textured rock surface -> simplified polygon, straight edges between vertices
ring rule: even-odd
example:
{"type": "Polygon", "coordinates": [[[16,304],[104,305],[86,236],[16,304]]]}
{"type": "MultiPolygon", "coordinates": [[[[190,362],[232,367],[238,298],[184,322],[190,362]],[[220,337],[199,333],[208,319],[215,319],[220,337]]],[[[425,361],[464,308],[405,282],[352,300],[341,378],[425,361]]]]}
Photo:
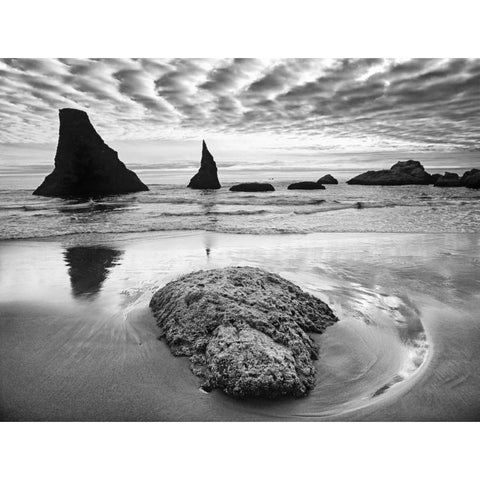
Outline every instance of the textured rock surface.
{"type": "Polygon", "coordinates": [[[130,170],[119,160],[117,152],[106,145],[90,122],[88,116],[84,111],[73,109],[61,109],[59,113],[60,121],[59,137],[55,160],[55,170],[45,178],[43,182],[32,194],[54,197],[87,196],[97,195],[120,194],[148,190],[148,187],[141,182],[135,173],[130,170]]]}
{"type": "Polygon", "coordinates": [[[202,143],[202,150],[201,165],[199,171],[193,176],[188,185],[189,188],[198,189],[217,189],[221,188],[217,173],[217,167],[213,157],[207,147],[204,140],[202,143]]]}
{"type": "Polygon", "coordinates": [[[294,190],[298,189],[305,190],[310,190],[325,189],[325,187],[319,183],[310,181],[302,181],[304,182],[293,183],[288,186],[288,190],[294,190]]]}
{"type": "Polygon", "coordinates": [[[250,182],[252,183],[243,183],[232,186],[229,190],[231,191],[246,192],[254,192],[275,191],[274,187],[270,184],[266,183],[250,182]]]}
{"type": "Polygon", "coordinates": [[[318,358],[318,347],[306,332],[320,333],[338,320],[329,307],[322,301],[303,291],[297,286],[277,275],[252,267],[230,267],[191,273],[171,282],[155,293],[150,304],[163,335],[173,354],[190,357],[192,371],[203,379],[203,386],[207,389],[219,388],[231,395],[239,397],[265,397],[272,398],[286,395],[299,397],[306,395],[315,384],[315,369],[313,361],[318,358]]]}
{"type": "Polygon", "coordinates": [[[338,180],[333,177],[332,175],[328,174],[319,179],[317,182],[317,183],[324,184],[338,184],[338,180]]]}
{"type": "Polygon", "coordinates": [[[462,182],[458,174],[455,173],[445,172],[445,174],[436,179],[434,185],[436,187],[458,187],[462,186],[462,182]]]}
{"type": "Polygon", "coordinates": [[[347,183],[354,185],[388,185],[392,186],[397,185],[413,185],[417,184],[422,185],[432,184],[433,183],[431,175],[426,172],[420,162],[411,160],[403,162],[398,162],[389,169],[391,170],[369,171],[359,175],[349,180],[347,183]]]}
{"type": "Polygon", "coordinates": [[[473,188],[477,189],[480,188],[480,170],[478,169],[473,169],[464,173],[461,179],[463,185],[469,188],[473,188]]]}

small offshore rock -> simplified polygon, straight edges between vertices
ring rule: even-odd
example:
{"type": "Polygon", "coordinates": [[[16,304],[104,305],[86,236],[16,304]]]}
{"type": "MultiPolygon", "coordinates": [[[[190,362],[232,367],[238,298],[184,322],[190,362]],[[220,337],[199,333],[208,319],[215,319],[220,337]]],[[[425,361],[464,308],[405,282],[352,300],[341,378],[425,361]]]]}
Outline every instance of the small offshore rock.
{"type": "Polygon", "coordinates": [[[461,179],[463,185],[468,188],[479,189],[480,187],[480,170],[478,169],[473,169],[464,173],[461,179]]]}
{"type": "Polygon", "coordinates": [[[318,182],[308,181],[302,181],[304,182],[299,182],[291,184],[288,186],[288,190],[314,190],[325,189],[325,187],[319,183],[318,182]]]}
{"type": "Polygon", "coordinates": [[[435,183],[434,184],[435,187],[459,187],[463,186],[462,181],[458,174],[455,173],[445,172],[445,174],[436,179],[435,183]]]}
{"type": "Polygon", "coordinates": [[[258,192],[275,191],[275,188],[271,184],[267,183],[253,182],[248,183],[243,183],[232,186],[229,190],[236,192],[258,192]]]}
{"type": "Polygon", "coordinates": [[[431,175],[432,182],[433,186],[439,179],[443,177],[443,175],[441,174],[436,173],[431,175]]]}
{"type": "Polygon", "coordinates": [[[338,180],[331,175],[329,174],[327,174],[319,179],[317,182],[318,183],[323,185],[332,184],[338,184],[338,180]]]}

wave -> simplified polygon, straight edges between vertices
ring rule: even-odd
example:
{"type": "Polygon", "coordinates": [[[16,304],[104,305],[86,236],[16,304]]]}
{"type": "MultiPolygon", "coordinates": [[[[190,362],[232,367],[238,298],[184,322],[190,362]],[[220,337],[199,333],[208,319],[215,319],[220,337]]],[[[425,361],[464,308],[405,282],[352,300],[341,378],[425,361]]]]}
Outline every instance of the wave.
{"type": "Polygon", "coordinates": [[[85,199],[58,199],[35,197],[29,192],[20,191],[0,192],[0,215],[3,228],[0,237],[5,240],[17,238],[45,238],[82,234],[109,234],[174,230],[211,231],[226,233],[267,234],[326,232],[393,232],[418,233],[463,232],[474,233],[480,231],[480,208],[478,202],[479,193],[467,191],[464,195],[457,192],[426,187],[423,192],[417,188],[407,192],[403,189],[383,189],[375,190],[358,187],[339,186],[338,188],[317,192],[276,191],[270,194],[248,193],[238,194],[226,191],[203,192],[182,188],[155,188],[146,193],[85,199]]]}
{"type": "Polygon", "coordinates": [[[49,211],[56,210],[62,212],[73,212],[77,211],[100,210],[123,208],[137,208],[133,202],[98,202],[91,200],[90,201],[79,203],[45,203],[29,205],[0,205],[0,211],[23,211],[27,212],[34,211],[49,211]]]}
{"type": "Polygon", "coordinates": [[[220,212],[222,211],[199,212],[192,211],[182,212],[174,213],[176,212],[162,212],[156,216],[163,217],[188,217],[195,216],[193,217],[212,216],[232,216],[257,215],[261,215],[269,213],[276,213],[268,210],[261,209],[263,210],[256,210],[252,211],[246,210],[228,211],[220,212]]]}
{"type": "Polygon", "coordinates": [[[276,197],[268,198],[262,198],[258,196],[247,196],[249,197],[226,199],[208,199],[208,196],[204,199],[194,198],[153,198],[139,199],[138,204],[152,204],[193,205],[237,205],[241,206],[252,205],[270,205],[274,206],[317,205],[327,201],[324,199],[288,199],[276,197]]]}
{"type": "Polygon", "coordinates": [[[312,210],[298,210],[294,211],[295,214],[300,215],[308,215],[320,213],[324,213],[332,211],[344,210],[349,209],[359,209],[382,208],[392,208],[398,206],[404,206],[400,204],[390,203],[377,203],[357,202],[353,203],[343,204],[339,202],[334,202],[338,204],[334,206],[328,206],[323,208],[312,210]]]}
{"type": "Polygon", "coordinates": [[[160,225],[153,227],[137,227],[131,226],[118,229],[98,228],[85,229],[78,231],[61,232],[54,234],[50,232],[34,232],[30,233],[24,232],[20,232],[17,234],[11,234],[7,236],[0,236],[0,241],[25,240],[50,240],[61,239],[66,237],[106,235],[124,235],[141,233],[145,234],[154,233],[182,231],[193,232],[210,232],[230,234],[236,233],[241,234],[257,235],[268,234],[304,234],[311,233],[315,230],[309,229],[303,230],[293,226],[289,227],[276,226],[267,228],[258,227],[232,226],[227,226],[219,225],[214,228],[207,224],[191,225],[184,226],[160,225]]]}

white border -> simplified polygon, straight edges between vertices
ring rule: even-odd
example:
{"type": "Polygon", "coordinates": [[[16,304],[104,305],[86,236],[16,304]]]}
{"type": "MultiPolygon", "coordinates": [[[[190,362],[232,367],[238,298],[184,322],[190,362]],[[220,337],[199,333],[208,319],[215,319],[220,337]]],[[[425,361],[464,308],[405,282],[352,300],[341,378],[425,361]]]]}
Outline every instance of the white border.
{"type": "Polygon", "coordinates": [[[84,0],[72,3],[61,0],[3,0],[1,8],[0,51],[3,56],[49,57],[53,56],[136,57],[219,57],[242,56],[265,57],[429,57],[474,57],[479,55],[478,28],[478,2],[473,0],[403,0],[399,3],[382,0],[339,0],[333,1],[311,0],[243,0],[235,3],[222,0],[178,0],[169,3],[156,0],[84,0]]]}
{"type": "MultiPolygon", "coordinates": [[[[246,0],[231,2],[215,0],[162,2],[138,0],[134,2],[97,0],[70,2],[55,0],[3,2],[1,8],[0,55],[7,57],[86,57],[167,56],[216,57],[244,56],[267,57],[411,57],[479,57],[478,12],[474,1],[435,1],[405,0],[401,2],[373,1],[290,1],[246,0]]],[[[337,479],[473,478],[477,473],[477,424],[367,424],[284,424],[2,424],[0,447],[2,454],[2,479],[135,479],[139,478],[306,479],[314,478],[337,479]]]]}
{"type": "Polygon", "coordinates": [[[247,423],[235,424],[227,423],[163,424],[147,423],[71,424],[24,424],[3,424],[1,441],[2,461],[2,478],[9,479],[87,480],[98,479],[220,479],[224,480],[267,479],[357,479],[382,480],[476,478],[478,468],[477,451],[478,430],[475,424],[447,424],[329,423],[323,424],[247,423]]]}

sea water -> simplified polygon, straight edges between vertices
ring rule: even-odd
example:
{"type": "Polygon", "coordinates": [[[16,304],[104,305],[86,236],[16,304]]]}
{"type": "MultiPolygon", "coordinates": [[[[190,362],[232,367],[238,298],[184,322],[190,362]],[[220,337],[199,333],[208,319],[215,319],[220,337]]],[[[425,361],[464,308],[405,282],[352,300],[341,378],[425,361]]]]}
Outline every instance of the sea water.
{"type": "Polygon", "coordinates": [[[480,231],[480,191],[463,188],[440,188],[429,185],[391,186],[367,186],[349,185],[343,182],[338,185],[327,185],[325,190],[304,191],[287,189],[289,181],[273,181],[275,192],[246,193],[229,191],[230,182],[221,189],[200,191],[186,188],[184,184],[149,184],[150,191],[125,195],[91,198],[63,199],[32,196],[32,189],[20,188],[17,184],[0,184],[0,239],[40,238],[87,233],[118,233],[181,230],[202,230],[215,232],[260,234],[273,233],[354,232],[476,233],[480,231]]]}

